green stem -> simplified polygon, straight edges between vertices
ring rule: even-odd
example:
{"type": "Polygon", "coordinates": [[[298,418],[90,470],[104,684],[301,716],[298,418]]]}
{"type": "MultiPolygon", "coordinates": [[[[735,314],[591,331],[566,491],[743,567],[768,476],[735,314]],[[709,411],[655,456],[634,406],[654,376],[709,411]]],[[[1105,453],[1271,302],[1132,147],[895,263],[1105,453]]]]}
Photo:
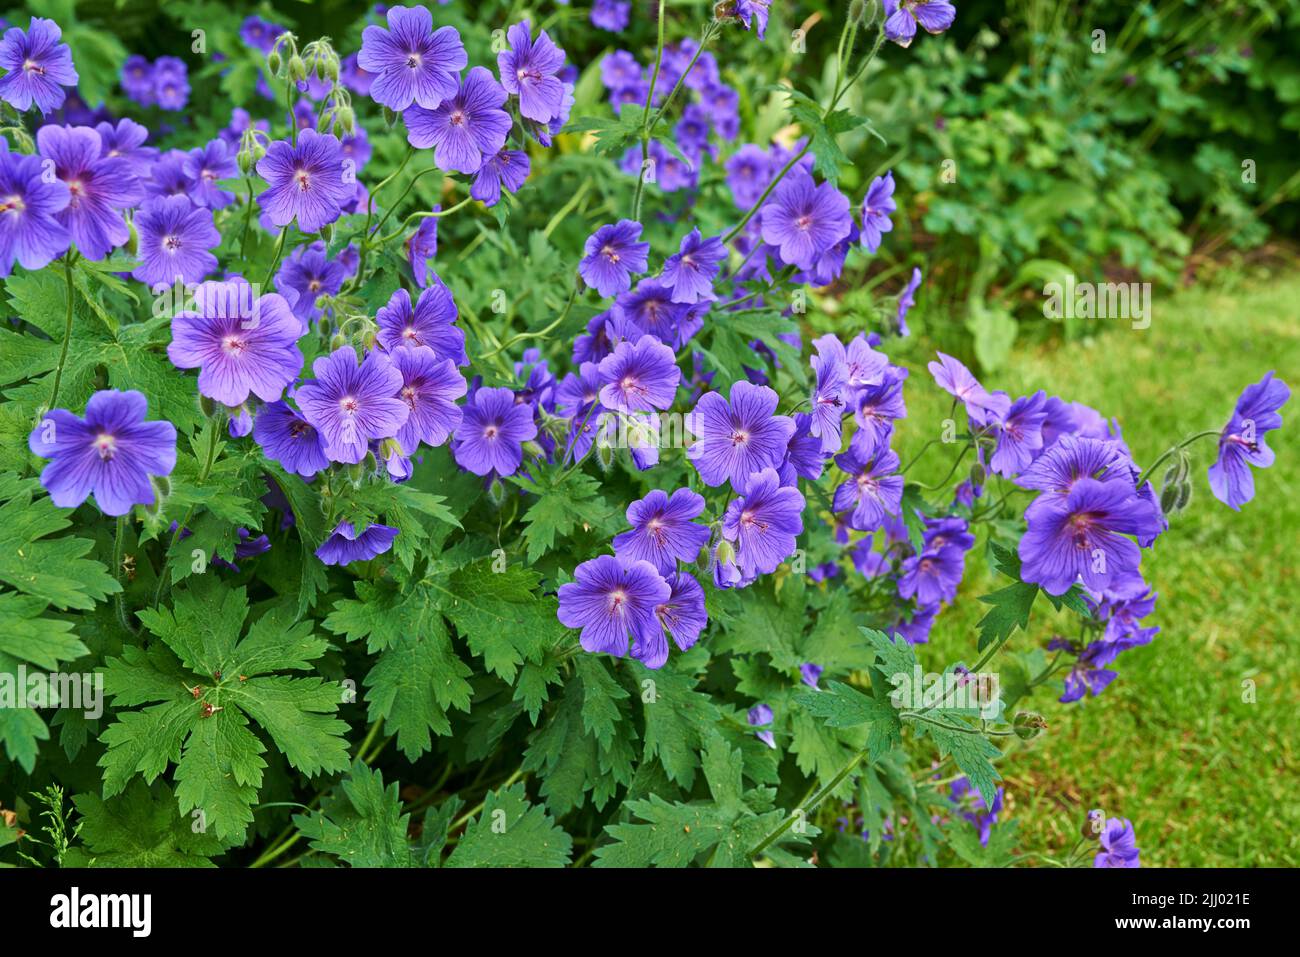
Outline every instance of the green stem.
{"type": "Polygon", "coordinates": [[[72,269],[74,253],[70,250],[64,255],[66,294],[66,308],[65,327],[61,351],[55,372],[51,395],[48,406],[51,410],[55,408],[57,401],[72,334],[75,291],[72,276],[72,269]]]}
{"type": "Polygon", "coordinates": [[[825,798],[831,794],[839,785],[857,766],[868,753],[866,749],[856,753],[852,760],[841,769],[830,782],[818,791],[807,801],[803,802],[800,807],[750,851],[748,857],[752,860],[765,850],[792,826],[796,820],[806,819],[807,814],[815,810],[825,798]]]}
{"type": "Polygon", "coordinates": [[[117,517],[114,544],[113,573],[121,588],[115,596],[115,605],[119,621],[128,632],[134,632],[127,613],[125,602],[125,584],[122,580],[123,574],[123,556],[124,540],[127,524],[127,514],[117,517]]]}
{"type": "Polygon", "coordinates": [[[1167,450],[1149,467],[1141,473],[1136,483],[1136,488],[1140,489],[1149,477],[1167,460],[1183,448],[1202,438],[1212,436],[1218,436],[1222,435],[1222,430],[1206,430],[1193,435],[1167,450]]]}
{"type": "MultiPolygon", "coordinates": [[[[161,601],[169,581],[167,559],[179,540],[181,535],[193,516],[195,508],[192,504],[187,510],[181,522],[178,523],[168,547],[164,553],[162,567],[160,571],[152,606],[157,607],[161,601]]],[[[197,483],[200,487],[206,482],[215,463],[220,432],[224,424],[222,415],[218,414],[213,420],[204,464],[197,483]]]]}
{"type": "Polygon", "coordinates": [[[472,197],[466,197],[465,199],[448,209],[435,211],[417,211],[406,218],[398,229],[386,236],[380,237],[375,245],[383,245],[401,235],[409,228],[410,224],[416,221],[431,218],[435,219],[449,216],[474,201],[472,197]]]}
{"type": "Polygon", "coordinates": [[[531,339],[545,339],[550,333],[564,322],[572,308],[578,293],[578,283],[575,283],[565,306],[559,316],[540,331],[520,333],[514,336],[491,351],[484,354],[481,358],[488,359],[493,357],[519,342],[531,339]]]}
{"type": "MultiPolygon", "coordinates": [[[[387,221],[410,193],[418,181],[424,176],[433,172],[442,172],[436,167],[429,167],[415,174],[403,192],[386,212],[374,228],[374,232],[380,232],[387,221]]],[[[368,230],[366,242],[370,243],[370,234],[368,230]]]]}
{"type": "Polygon", "coordinates": [[[648,157],[648,147],[653,98],[661,68],[665,36],[665,16],[666,4],[661,0],[658,6],[657,47],[655,64],[647,95],[640,136],[641,144],[641,165],[638,173],[633,205],[633,220],[639,222],[645,179],[645,167],[648,157]]]}
{"type": "Polygon", "coordinates": [[[252,212],[255,203],[254,196],[253,182],[250,176],[247,181],[248,193],[248,202],[244,221],[240,247],[240,252],[241,258],[246,258],[247,254],[247,244],[250,231],[252,212]]]}
{"type": "Polygon", "coordinates": [[[268,288],[274,275],[282,254],[288,229],[287,225],[281,228],[281,229],[272,263],[263,282],[263,289],[268,288]]]}

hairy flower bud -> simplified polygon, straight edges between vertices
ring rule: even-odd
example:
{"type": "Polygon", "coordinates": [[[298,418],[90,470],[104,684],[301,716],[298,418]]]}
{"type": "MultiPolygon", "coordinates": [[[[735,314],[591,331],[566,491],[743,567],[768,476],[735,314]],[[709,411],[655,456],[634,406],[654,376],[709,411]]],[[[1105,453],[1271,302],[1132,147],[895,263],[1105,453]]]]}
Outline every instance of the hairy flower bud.
{"type": "Polygon", "coordinates": [[[1015,716],[1013,723],[1013,728],[1017,737],[1023,740],[1030,740],[1042,732],[1047,727],[1046,722],[1042,715],[1035,712],[1025,711],[1019,711],[1015,716]]]}
{"type": "Polygon", "coordinates": [[[307,76],[307,68],[305,62],[300,55],[296,54],[289,59],[289,76],[294,82],[305,80],[307,76]]]}

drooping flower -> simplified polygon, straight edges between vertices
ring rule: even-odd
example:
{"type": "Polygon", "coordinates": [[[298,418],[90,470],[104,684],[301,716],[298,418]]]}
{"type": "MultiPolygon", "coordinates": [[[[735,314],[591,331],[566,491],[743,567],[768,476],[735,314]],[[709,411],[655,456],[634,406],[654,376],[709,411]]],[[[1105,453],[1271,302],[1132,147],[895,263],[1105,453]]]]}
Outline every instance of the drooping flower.
{"type": "Polygon", "coordinates": [[[652,336],[641,336],[635,344],[625,341],[618,344],[613,353],[601,360],[598,367],[603,383],[599,397],[605,407],[625,412],[643,412],[670,407],[675,396],[680,377],[673,350],[652,336]]]}
{"type": "MultiPolygon", "coordinates": [[[[438,245],[438,216],[421,218],[419,227],[407,242],[408,258],[417,286],[423,289],[428,285],[428,278],[432,272],[428,267],[428,261],[436,256],[438,245]]],[[[441,211],[441,205],[435,204],[430,211],[437,213],[441,211]]]]}
{"type": "Polygon", "coordinates": [[[1126,535],[1143,535],[1158,519],[1148,503],[1135,493],[1132,483],[1122,479],[1103,481],[1083,477],[1074,483],[1066,495],[1041,494],[1024,513],[1029,526],[1019,545],[1023,581],[1038,584],[1051,595],[1063,594],[1080,578],[1088,589],[1101,593],[1115,580],[1138,573],[1141,549],[1126,535]]]}
{"type": "Polygon", "coordinates": [[[9,276],[15,261],[28,270],[40,269],[67,250],[70,240],[69,232],[58,218],[69,202],[71,192],[60,178],[47,183],[40,157],[11,152],[6,141],[0,138],[0,278],[9,276]]]}
{"type": "Polygon", "coordinates": [[[38,130],[36,140],[40,155],[54,163],[54,174],[67,185],[69,193],[69,205],[54,215],[68,231],[80,254],[91,260],[102,260],[116,247],[123,245],[130,239],[130,232],[119,210],[134,206],[143,196],[143,190],[128,161],[119,157],[102,157],[102,140],[97,131],[89,127],[64,127],[45,125],[38,130]]]}
{"type": "Polygon", "coordinates": [[[394,349],[390,354],[393,363],[402,375],[403,382],[399,397],[410,408],[410,414],[396,437],[405,452],[412,453],[421,442],[431,447],[441,446],[461,422],[462,414],[455,401],[466,394],[467,385],[452,359],[440,358],[428,345],[394,349]]]}
{"type": "Polygon", "coordinates": [[[692,563],[709,540],[709,528],[692,521],[704,511],[705,501],[701,495],[687,488],[679,488],[670,495],[657,488],[627,507],[626,517],[632,529],[615,536],[612,542],[616,555],[622,559],[648,561],[666,576],[674,571],[677,561],[692,563]]]}
{"type": "Polygon", "coordinates": [[[824,671],[823,667],[811,662],[806,662],[800,665],[800,676],[804,684],[817,690],[820,677],[824,671]]]}
{"type": "Polygon", "coordinates": [[[287,472],[310,478],[329,467],[330,461],[324,450],[324,440],[316,429],[284,401],[276,401],[259,408],[253,423],[253,436],[266,458],[279,463],[287,472]]]}
{"type": "Polygon", "coordinates": [[[454,456],[458,464],[477,475],[486,475],[493,472],[501,476],[512,475],[522,463],[522,443],[535,438],[537,434],[532,408],[526,403],[516,403],[514,394],[507,388],[480,388],[473,395],[471,401],[464,406],[462,422],[455,431],[454,456]]]}
{"type": "Polygon", "coordinates": [[[498,67],[502,85],[508,93],[519,97],[520,114],[539,123],[548,123],[562,113],[565,86],[556,75],[565,64],[565,52],[550,39],[545,29],[540,31],[535,42],[531,36],[531,25],[528,19],[511,26],[506,33],[509,47],[498,54],[498,67]]]}
{"type": "MultiPolygon", "coordinates": [[[[671,590],[668,600],[655,608],[656,614],[664,630],[682,651],[688,650],[695,644],[708,622],[703,589],[695,578],[687,572],[673,572],[665,576],[671,590]]],[[[645,660],[646,667],[659,667],[645,660]]]]}
{"type": "Polygon", "coordinates": [[[1282,427],[1282,418],[1278,411],[1290,398],[1290,388],[1270,370],[1259,382],[1247,387],[1238,399],[1233,414],[1219,436],[1218,457],[1207,472],[1212,492],[1217,499],[1237,511],[1254,497],[1254,478],[1249,466],[1265,469],[1274,463],[1274,453],[1264,440],[1264,433],[1282,427]]]}
{"type": "Polygon", "coordinates": [[[874,350],[864,334],[860,333],[848,344],[845,357],[848,370],[847,384],[852,390],[878,385],[883,382],[886,369],[890,362],[885,354],[874,350]]]}
{"type": "Polygon", "coordinates": [[[458,366],[468,365],[464,331],[455,324],[458,313],[451,291],[434,275],[434,282],[422,291],[413,309],[409,293],[403,288],[396,289],[387,304],[377,311],[378,341],[383,348],[391,352],[400,348],[426,346],[432,348],[439,358],[451,359],[458,366]]]}
{"type": "Polygon", "coordinates": [[[737,564],[743,574],[754,576],[773,572],[796,549],[796,537],[803,530],[802,516],[805,500],[797,488],[781,485],[776,471],[770,467],[751,474],[742,496],[729,503],[722,522],[722,534],[726,540],[735,544],[737,564]]]}
{"type": "Polygon", "coordinates": [[[879,446],[870,457],[865,456],[851,446],[850,450],[835,457],[836,465],[849,476],[848,480],[838,486],[834,494],[833,507],[836,512],[852,511],[850,526],[856,530],[870,531],[880,527],[886,514],[896,515],[900,512],[904,480],[897,472],[900,463],[897,454],[887,446],[879,446]]]}
{"type": "MultiPolygon", "coordinates": [[[[771,707],[763,703],[759,703],[747,712],[747,722],[751,727],[764,728],[770,725],[775,717],[771,707]]],[[[770,748],[775,750],[776,744],[773,732],[769,729],[756,731],[755,736],[770,748]]]]}
{"type": "Polygon", "coordinates": [[[602,296],[608,297],[627,291],[631,286],[631,275],[645,271],[648,263],[649,243],[638,241],[642,232],[642,224],[629,220],[621,220],[617,223],[603,225],[585,241],[584,256],[580,263],[579,271],[583,279],[602,296]]]}
{"type": "Polygon", "coordinates": [[[506,92],[486,68],[477,66],[471,69],[456,93],[431,110],[418,106],[409,107],[403,114],[409,144],[418,148],[435,148],[435,163],[442,169],[471,174],[477,172],[483,164],[485,156],[492,156],[503,148],[512,124],[510,115],[501,108],[507,98],[506,92]]]}
{"type": "Polygon", "coordinates": [[[1006,414],[1010,408],[1010,402],[1006,397],[989,393],[966,367],[959,360],[938,351],[939,362],[931,361],[927,366],[939,387],[964,403],[968,416],[982,425],[989,420],[990,416],[999,417],[1006,414]]]}
{"type": "Polygon", "coordinates": [[[918,24],[931,34],[938,34],[947,30],[955,20],[956,12],[954,5],[943,0],[884,0],[884,11],[886,18],[884,25],[885,37],[903,47],[909,46],[915,36],[918,24]]]}
{"type": "Polygon", "coordinates": [[[827,181],[816,185],[811,175],[797,166],[782,180],[761,212],[763,241],[779,248],[780,257],[784,262],[806,270],[813,268],[819,256],[849,234],[851,229],[848,199],[827,181]]]}
{"type": "Polygon", "coordinates": [[[30,433],[28,445],[32,453],[51,460],[39,478],[56,506],[74,508],[80,505],[93,493],[97,507],[106,515],[124,515],[135,505],[152,505],[156,499],[150,476],[169,476],[176,462],[176,430],[169,421],[145,421],[148,400],[138,391],[105,390],[96,392],[88,402],[84,419],[64,409],[51,409],[30,433]]]}
{"type": "Polygon", "coordinates": [[[183,196],[158,196],[146,200],[137,212],[134,220],[138,236],[137,253],[141,262],[132,272],[133,277],[149,286],[198,283],[218,268],[218,260],[212,251],[221,244],[221,234],[214,228],[212,211],[194,205],[183,196]]]}
{"type": "Polygon", "coordinates": [[[358,535],[352,522],[340,521],[331,534],[315,553],[322,563],[328,565],[345,565],[355,561],[369,560],[389,551],[399,532],[398,528],[372,523],[358,535]]]}
{"type": "Polygon", "coordinates": [[[258,196],[258,202],[275,226],[282,227],[297,219],[299,229],[305,233],[313,233],[340,217],[343,205],[354,195],[354,186],[345,180],[344,172],[346,165],[338,139],[334,135],[309,129],[299,132],[296,146],[285,140],[272,142],[257,166],[257,172],[270,186],[258,196]]]}
{"type": "Polygon", "coordinates": [[[851,448],[864,457],[870,456],[877,448],[888,444],[893,431],[894,421],[907,415],[903,394],[903,385],[909,373],[905,368],[887,365],[881,375],[881,382],[877,385],[861,387],[852,399],[856,403],[855,418],[858,427],[851,440],[851,448]]]}
{"type": "MultiPolygon", "coordinates": [[[[251,291],[240,290],[239,283],[211,282],[200,284],[193,297],[199,311],[177,313],[172,322],[172,340],[167,349],[169,360],[180,369],[199,368],[198,392],[230,407],[239,406],[252,394],[266,402],[277,401],[302,368],[303,356],[297,345],[302,327],[283,298],[273,293],[251,300],[251,291]]],[[[178,198],[153,202],[172,202],[178,198]]]]}
{"type": "Polygon", "coordinates": [[[768,21],[770,0],[736,0],[735,7],[735,15],[740,19],[746,30],[753,30],[760,41],[764,39],[768,21]]]}
{"type": "Polygon", "coordinates": [[[662,279],[671,289],[672,302],[692,304],[701,301],[714,301],[717,297],[713,291],[713,281],[719,270],[719,264],[727,257],[727,251],[720,238],[712,237],[706,240],[702,238],[700,230],[696,226],[681,242],[678,252],[665,261],[662,279]]]}
{"type": "Polygon", "coordinates": [[[325,452],[332,461],[348,464],[359,463],[366,457],[369,441],[394,437],[406,422],[411,409],[398,395],[403,385],[402,375],[385,353],[369,351],[359,365],[353,348],[343,346],[326,356],[318,357],[313,364],[314,379],[297,388],[295,398],[305,417],[323,436],[325,452]]]}
{"type": "Polygon", "coordinates": [[[816,375],[810,398],[811,411],[810,432],[821,439],[823,453],[835,452],[841,447],[843,418],[846,410],[846,391],[848,387],[848,364],[847,353],[842,343],[832,334],[827,334],[812,342],[818,353],[809,360],[816,375]]]}
{"type": "Polygon", "coordinates": [[[62,106],[66,97],[65,87],[75,87],[79,81],[69,46],[61,41],[61,29],[55,21],[32,16],[27,32],[18,27],[9,27],[0,41],[0,67],[7,71],[0,81],[0,98],[22,113],[35,104],[42,115],[62,106]]]}
{"type": "Polygon", "coordinates": [[[532,167],[526,151],[502,149],[486,157],[475,175],[471,190],[471,197],[482,202],[489,207],[495,206],[500,200],[503,186],[510,193],[516,193],[527,179],[532,167]]]}
{"type": "Polygon", "coordinates": [[[434,31],[430,11],[424,6],[409,8],[398,5],[387,10],[388,29],[371,24],[362,33],[362,46],[356,60],[357,65],[372,77],[368,93],[376,102],[400,112],[414,104],[431,111],[456,94],[459,74],[469,63],[458,31],[453,26],[444,26],[434,31]]]}
{"type": "Polygon", "coordinates": [[[1094,868],[1135,868],[1140,866],[1139,853],[1132,824],[1129,819],[1109,818],[1106,823],[1099,837],[1101,849],[1094,857],[1094,868]]]}
{"type": "Polygon", "coordinates": [[[897,334],[901,337],[907,337],[910,333],[905,319],[915,303],[914,296],[922,281],[922,275],[920,267],[914,267],[911,277],[898,296],[895,321],[897,334]]]}
{"type": "Polygon", "coordinates": [[[619,657],[627,656],[629,635],[633,640],[633,655],[649,667],[660,667],[667,658],[667,649],[662,627],[655,610],[670,600],[672,588],[650,563],[642,561],[625,562],[611,555],[603,555],[579,565],[574,572],[575,581],[559,586],[558,620],[567,627],[581,629],[580,642],[584,650],[595,653],[606,653],[619,657]]]}
{"type": "Polygon", "coordinates": [[[702,396],[686,422],[687,427],[698,439],[686,449],[688,456],[707,485],[716,486],[728,481],[738,490],[744,487],[752,473],[780,467],[795,429],[795,421],[788,416],[774,414],[780,397],[772,389],[738,380],[732,385],[729,403],[719,392],[709,392],[702,396]]]}
{"type": "Polygon", "coordinates": [[[225,142],[220,139],[214,139],[205,146],[191,150],[183,166],[183,170],[190,183],[189,195],[194,204],[214,209],[223,209],[235,200],[234,194],[218,187],[218,181],[237,178],[239,173],[235,155],[229,151],[225,142]]]}
{"type": "Polygon", "coordinates": [[[884,175],[873,180],[864,197],[861,207],[861,241],[868,251],[874,253],[878,250],[883,239],[883,233],[892,231],[892,221],[889,215],[898,209],[893,197],[895,185],[891,170],[884,175]]]}
{"type": "Polygon", "coordinates": [[[953,599],[964,573],[964,556],[960,549],[953,547],[928,548],[920,554],[909,557],[902,564],[898,585],[899,595],[904,598],[913,598],[921,605],[936,605],[953,599]]]}

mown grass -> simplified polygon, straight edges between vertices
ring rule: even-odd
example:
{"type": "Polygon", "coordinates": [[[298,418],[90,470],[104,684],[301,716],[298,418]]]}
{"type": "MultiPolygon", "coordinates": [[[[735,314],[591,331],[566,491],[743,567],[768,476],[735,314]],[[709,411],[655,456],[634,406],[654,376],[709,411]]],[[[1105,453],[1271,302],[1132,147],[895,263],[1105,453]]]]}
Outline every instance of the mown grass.
{"type": "MultiPolygon", "coordinates": [[[[1100,697],[1065,706],[1041,688],[1031,705],[1045,715],[1050,731],[1003,762],[1009,816],[1019,820],[1023,850],[1062,854],[1074,845],[1085,810],[1093,806],[1133,821],[1145,866],[1275,866],[1300,864],[1297,721],[1300,712],[1300,642],[1297,638],[1296,551],[1300,526],[1300,397],[1283,409],[1285,427],[1267,438],[1277,455],[1274,468],[1256,473],[1256,498],[1237,514],[1210,496],[1204,473],[1215,453],[1212,438],[1194,446],[1196,488],[1191,506],[1143,558],[1143,574],[1160,595],[1153,621],[1163,629],[1151,645],[1125,652],[1114,667],[1120,675],[1100,697]],[[1255,702],[1243,701],[1248,682],[1254,684],[1255,702]]],[[[1294,388],[1300,384],[1300,280],[1300,275],[1218,290],[1192,290],[1155,302],[1151,328],[1138,331],[1119,321],[1097,322],[1098,335],[1080,342],[1040,348],[1018,347],[1008,366],[983,376],[985,386],[1018,395],[1040,388],[1116,417],[1139,464],[1149,464],[1177,438],[1224,424],[1241,389],[1272,368],[1294,388]]],[[[922,660],[937,669],[958,657],[972,658],[981,595],[998,587],[974,556],[957,603],[942,615],[922,660]]],[[[904,462],[937,432],[950,407],[935,387],[918,352],[907,391],[909,418],[900,424],[898,445],[904,462]]],[[[1011,640],[1022,649],[1050,637],[1050,620],[1037,620],[1011,640]]],[[[930,450],[917,477],[934,482],[948,470],[941,451],[930,450]]]]}

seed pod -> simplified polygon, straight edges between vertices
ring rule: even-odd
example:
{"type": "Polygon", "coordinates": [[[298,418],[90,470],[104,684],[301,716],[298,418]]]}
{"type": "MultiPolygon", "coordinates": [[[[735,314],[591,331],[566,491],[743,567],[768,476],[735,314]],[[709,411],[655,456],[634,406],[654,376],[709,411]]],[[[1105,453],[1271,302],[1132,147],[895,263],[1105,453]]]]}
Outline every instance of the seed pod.
{"type": "Polygon", "coordinates": [[[1017,737],[1023,740],[1030,740],[1042,732],[1046,727],[1046,722],[1042,715],[1035,712],[1021,711],[1014,716],[1013,728],[1017,737]]]}

